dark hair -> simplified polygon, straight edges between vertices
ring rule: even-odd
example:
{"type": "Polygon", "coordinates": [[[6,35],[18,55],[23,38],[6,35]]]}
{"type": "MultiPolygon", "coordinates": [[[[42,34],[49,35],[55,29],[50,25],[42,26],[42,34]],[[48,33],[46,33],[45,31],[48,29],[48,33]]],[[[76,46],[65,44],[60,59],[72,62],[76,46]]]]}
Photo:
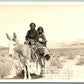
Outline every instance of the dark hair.
{"type": "Polygon", "coordinates": [[[44,32],[43,27],[38,27],[37,31],[39,31],[41,28],[42,32],[44,32]]]}
{"type": "Polygon", "coordinates": [[[35,28],[36,26],[36,24],[34,23],[30,23],[30,27],[34,26],[35,28]]]}

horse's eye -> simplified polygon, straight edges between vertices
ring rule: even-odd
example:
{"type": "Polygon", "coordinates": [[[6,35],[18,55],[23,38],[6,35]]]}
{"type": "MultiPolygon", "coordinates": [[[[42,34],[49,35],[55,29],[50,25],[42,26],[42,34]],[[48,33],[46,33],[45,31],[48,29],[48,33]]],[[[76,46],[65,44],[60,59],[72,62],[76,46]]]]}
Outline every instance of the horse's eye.
{"type": "Polygon", "coordinates": [[[12,44],[15,46],[17,44],[12,44]]]}

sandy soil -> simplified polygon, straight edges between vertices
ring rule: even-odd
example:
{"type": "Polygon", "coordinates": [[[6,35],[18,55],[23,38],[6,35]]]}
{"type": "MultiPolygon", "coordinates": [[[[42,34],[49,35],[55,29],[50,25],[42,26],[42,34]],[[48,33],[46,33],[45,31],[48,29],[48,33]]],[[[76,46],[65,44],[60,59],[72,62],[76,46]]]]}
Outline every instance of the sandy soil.
{"type": "MultiPolygon", "coordinates": [[[[64,81],[68,80],[73,81],[75,80],[78,81],[82,80],[83,82],[84,78],[84,72],[83,74],[84,70],[84,65],[79,65],[81,66],[77,65],[76,66],[77,59],[76,58],[73,60],[66,60],[66,62],[62,62],[62,64],[63,68],[58,68],[55,66],[53,66],[47,67],[46,77],[40,77],[40,75],[38,75],[32,74],[31,77],[32,75],[32,79],[37,80],[45,80],[43,79],[48,80],[66,80],[64,81]]],[[[8,50],[6,49],[7,50],[2,49],[4,50],[0,49],[0,56],[4,56],[8,54],[8,50]]],[[[10,79],[23,79],[23,74],[22,73],[18,75],[15,77],[10,79]]]]}

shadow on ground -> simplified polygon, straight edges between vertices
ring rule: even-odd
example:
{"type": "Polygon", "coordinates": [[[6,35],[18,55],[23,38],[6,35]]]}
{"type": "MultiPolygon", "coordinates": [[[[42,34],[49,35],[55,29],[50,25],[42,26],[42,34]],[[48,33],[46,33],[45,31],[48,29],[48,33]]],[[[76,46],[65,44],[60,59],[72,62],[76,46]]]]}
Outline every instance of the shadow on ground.
{"type": "MultiPolygon", "coordinates": [[[[16,76],[12,78],[9,79],[24,79],[24,75],[23,72],[21,73],[16,76]]],[[[34,74],[31,74],[31,79],[37,79],[42,78],[42,76],[34,74]]]]}

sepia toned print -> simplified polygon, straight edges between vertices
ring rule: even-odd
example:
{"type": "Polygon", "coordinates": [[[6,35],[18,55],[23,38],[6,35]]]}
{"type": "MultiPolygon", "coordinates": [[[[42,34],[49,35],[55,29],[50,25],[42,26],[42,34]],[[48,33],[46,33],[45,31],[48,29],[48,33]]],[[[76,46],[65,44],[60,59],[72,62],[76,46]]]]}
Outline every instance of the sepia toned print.
{"type": "Polygon", "coordinates": [[[20,3],[20,4],[17,2],[13,4],[14,3],[1,2],[0,5],[0,77],[1,81],[4,80],[9,80],[7,81],[15,80],[20,82],[23,81],[30,81],[30,82],[34,81],[39,82],[39,81],[44,82],[44,80],[47,81],[54,82],[59,81],[57,82],[64,81],[83,81],[84,79],[84,73],[83,75],[84,67],[84,10],[84,4],[77,4],[73,3],[71,4],[67,3],[67,4],[62,3],[56,4],[49,4],[45,2],[41,4],[42,3],[35,4],[37,3],[32,2],[32,3],[27,2],[28,4],[24,4],[20,3]]]}

